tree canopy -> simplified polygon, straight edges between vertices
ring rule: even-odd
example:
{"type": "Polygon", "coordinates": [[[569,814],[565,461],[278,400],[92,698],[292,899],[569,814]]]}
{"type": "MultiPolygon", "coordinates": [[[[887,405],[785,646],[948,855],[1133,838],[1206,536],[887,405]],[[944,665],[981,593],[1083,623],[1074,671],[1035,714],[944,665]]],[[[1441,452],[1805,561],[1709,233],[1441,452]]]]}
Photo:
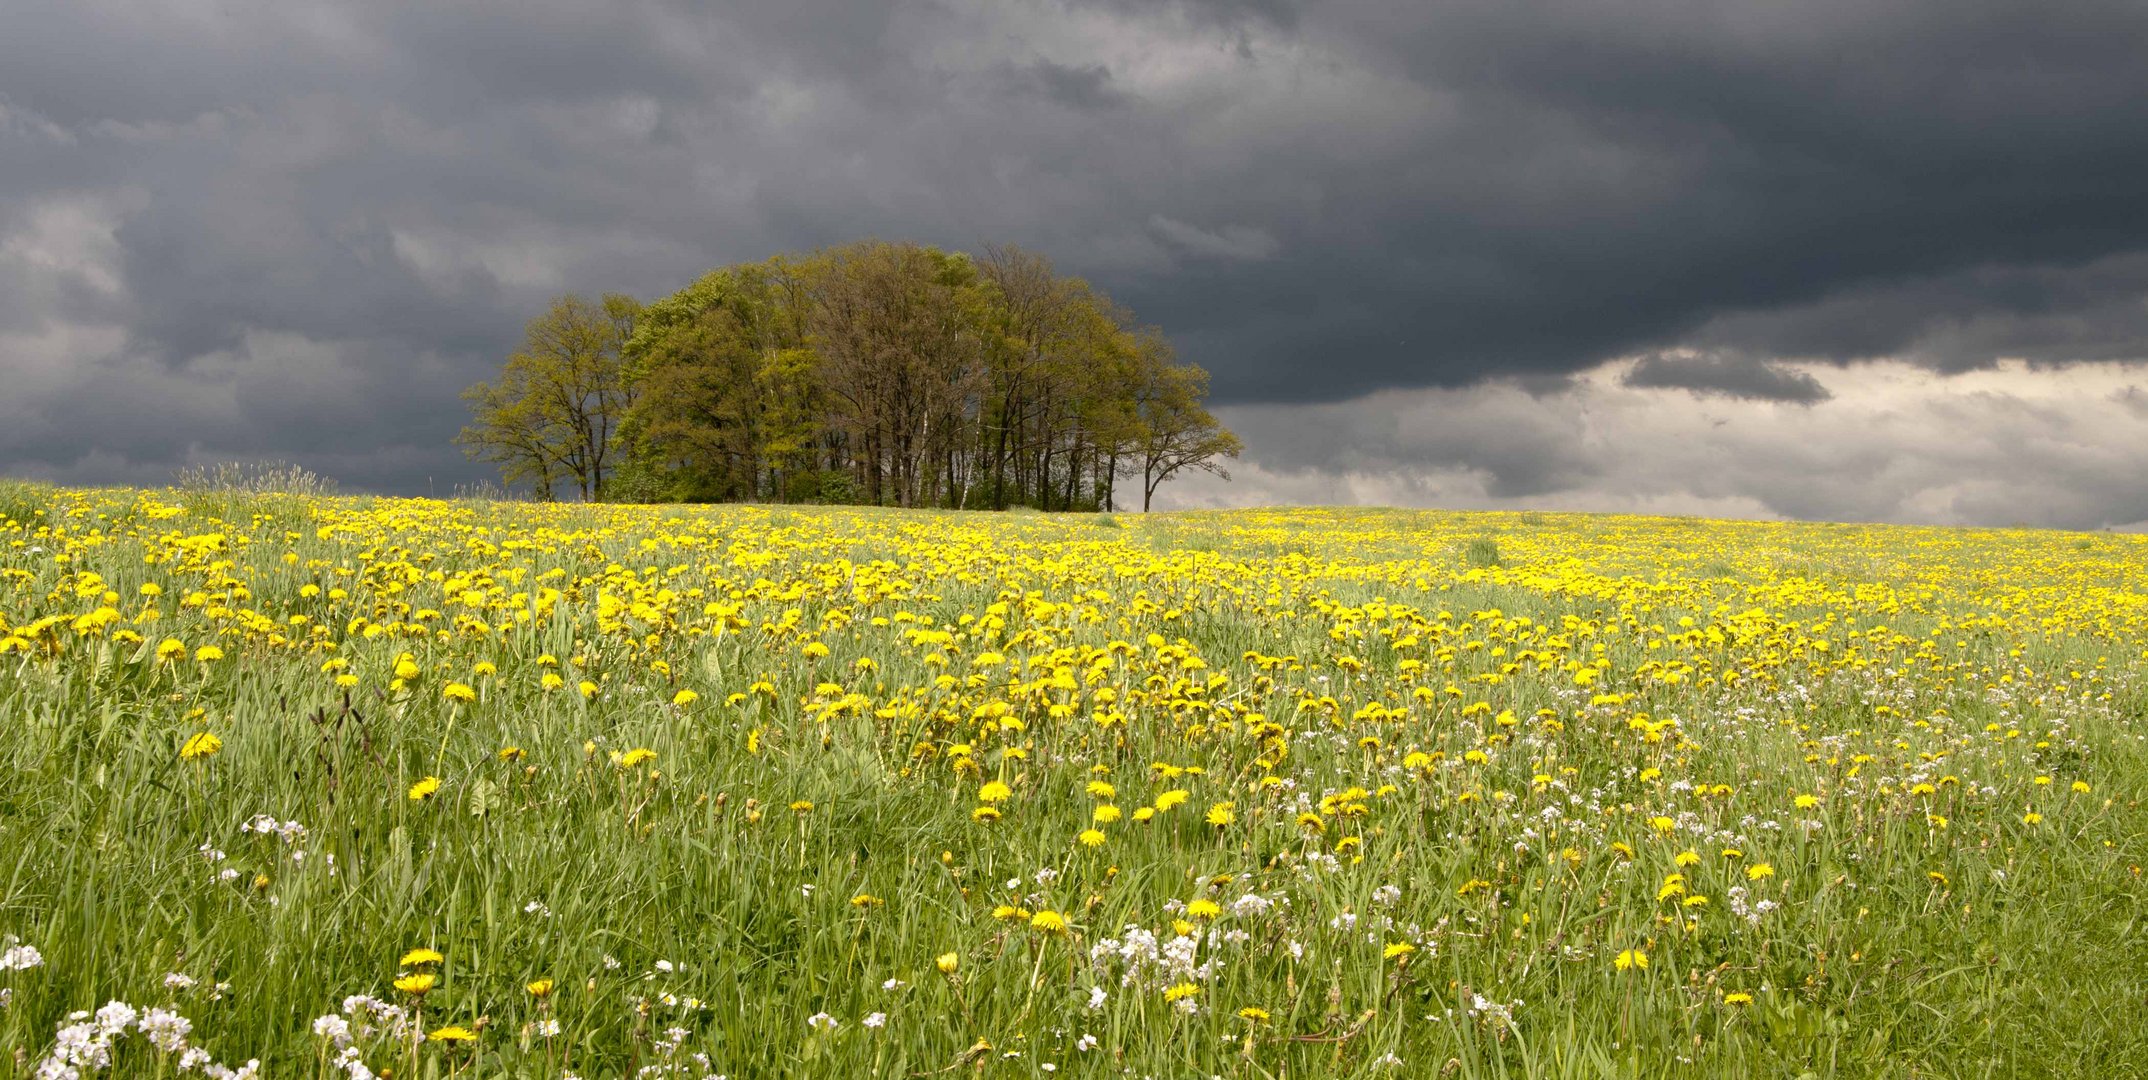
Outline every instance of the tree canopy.
{"type": "Polygon", "coordinates": [[[571,483],[582,497],[653,501],[805,501],[978,508],[1109,509],[1119,504],[1118,479],[1134,481],[1145,510],[1162,482],[1189,470],[1219,473],[1241,444],[1202,407],[1207,373],[1176,361],[1166,339],[1083,281],[1057,274],[1044,257],[1012,247],[990,247],[977,257],[910,243],[868,242],[716,269],[676,293],[642,306],[625,297],[562,297],[529,325],[526,345],[507,359],[499,378],[469,390],[476,421],[461,436],[471,455],[498,463],[505,481],[553,498],[571,483]]]}

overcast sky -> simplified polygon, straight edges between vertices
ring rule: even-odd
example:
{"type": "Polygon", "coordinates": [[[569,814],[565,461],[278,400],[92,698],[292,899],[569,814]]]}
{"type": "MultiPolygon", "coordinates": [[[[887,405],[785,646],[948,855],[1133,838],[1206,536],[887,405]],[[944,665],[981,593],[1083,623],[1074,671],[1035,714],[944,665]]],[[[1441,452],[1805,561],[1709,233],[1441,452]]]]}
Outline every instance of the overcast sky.
{"type": "Polygon", "coordinates": [[[11,0],[0,42],[0,472],[76,482],[164,482],[178,464],[244,458],[292,458],[358,489],[424,493],[487,475],[449,443],[467,417],[456,393],[494,368],[550,294],[570,290],[661,296],[713,266],[876,235],[963,248],[1013,241],[1104,287],[1212,372],[1215,405],[1249,447],[1232,483],[1178,483],[1160,503],[1371,502],[2094,527],[2148,520],[2148,4],[2117,2],[1429,0],[897,0],[891,3],[460,0],[11,0]]]}

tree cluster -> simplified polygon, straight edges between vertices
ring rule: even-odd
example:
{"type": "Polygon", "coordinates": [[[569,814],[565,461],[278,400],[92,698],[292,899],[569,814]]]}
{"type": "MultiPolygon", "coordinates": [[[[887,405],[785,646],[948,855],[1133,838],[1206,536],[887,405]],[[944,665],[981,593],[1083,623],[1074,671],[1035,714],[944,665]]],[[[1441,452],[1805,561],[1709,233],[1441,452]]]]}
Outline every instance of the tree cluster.
{"type": "Polygon", "coordinates": [[[641,307],[626,297],[561,297],[529,325],[524,347],[508,358],[498,378],[467,391],[476,419],[460,438],[472,455],[499,464],[505,481],[550,499],[572,489],[585,499],[824,502],[977,508],[1111,509],[1138,496],[1144,510],[1163,481],[1192,469],[1218,473],[1241,446],[1203,407],[1207,373],[1175,360],[1167,340],[1080,279],[1061,276],[1040,256],[1013,248],[990,247],[978,258],[910,243],[869,242],[717,269],[680,291],[641,307]]]}

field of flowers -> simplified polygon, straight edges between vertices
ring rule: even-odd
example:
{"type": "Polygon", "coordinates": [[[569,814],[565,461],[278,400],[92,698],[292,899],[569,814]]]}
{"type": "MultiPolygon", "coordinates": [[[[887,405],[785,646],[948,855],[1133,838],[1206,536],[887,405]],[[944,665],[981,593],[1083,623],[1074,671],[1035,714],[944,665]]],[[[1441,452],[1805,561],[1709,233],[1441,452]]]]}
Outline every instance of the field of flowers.
{"type": "Polygon", "coordinates": [[[0,1077],[855,1076],[2130,1076],[2148,1068],[2148,742],[2148,537],[1564,515],[1303,510],[1135,517],[823,509],[609,507],[10,487],[0,497],[0,1077]]]}

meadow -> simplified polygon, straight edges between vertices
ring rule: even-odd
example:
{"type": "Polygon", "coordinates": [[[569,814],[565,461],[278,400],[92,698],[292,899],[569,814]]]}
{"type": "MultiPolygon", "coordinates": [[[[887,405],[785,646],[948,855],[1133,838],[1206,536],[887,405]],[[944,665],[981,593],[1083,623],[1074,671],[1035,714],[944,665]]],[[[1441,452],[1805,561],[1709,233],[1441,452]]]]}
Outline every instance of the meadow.
{"type": "Polygon", "coordinates": [[[428,501],[10,485],[0,500],[0,1077],[1093,1077],[2134,1076],[2148,1069],[2148,811],[2148,537],[1549,514],[1286,510],[1148,516],[428,501]]]}

